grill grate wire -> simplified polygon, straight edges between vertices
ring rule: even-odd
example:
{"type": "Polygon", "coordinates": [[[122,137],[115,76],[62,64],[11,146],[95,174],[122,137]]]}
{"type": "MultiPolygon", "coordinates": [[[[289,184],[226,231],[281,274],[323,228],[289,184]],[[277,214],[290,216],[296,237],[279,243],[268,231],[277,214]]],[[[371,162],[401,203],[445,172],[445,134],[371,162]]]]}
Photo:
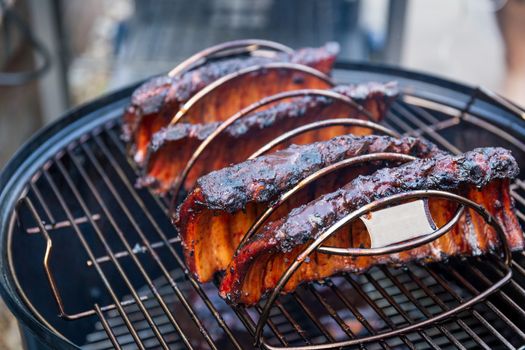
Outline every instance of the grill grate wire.
{"type": "MultiPolygon", "coordinates": [[[[199,284],[191,277],[184,264],[180,249],[180,242],[167,219],[167,202],[135,187],[136,169],[127,161],[125,147],[120,139],[118,122],[114,120],[72,144],[47,163],[29,186],[19,211],[27,211],[32,215],[34,228],[25,229],[27,233],[44,232],[52,238],[58,227],[62,228],[60,235],[75,235],[87,254],[86,269],[94,269],[111,300],[110,304],[94,304],[92,308],[74,314],[65,312],[63,316],[72,320],[85,317],[98,317],[94,330],[86,339],[84,349],[207,348],[216,349],[226,347],[241,349],[252,344],[256,324],[262,310],[262,305],[247,309],[240,307],[230,308],[216,294],[216,286],[199,284]],[[133,279],[128,276],[140,276],[140,283],[133,279]]],[[[476,295],[491,285],[491,281],[502,276],[502,264],[492,258],[473,258],[468,265],[452,259],[449,264],[422,266],[411,265],[402,269],[377,267],[360,276],[346,274],[318,283],[309,283],[290,295],[281,297],[272,309],[265,333],[277,346],[309,345],[373,334],[411,324],[450,309],[476,295]]],[[[371,349],[387,349],[402,347],[413,349],[470,348],[515,348],[525,344],[525,334],[519,327],[525,320],[525,273],[525,254],[517,254],[513,262],[513,280],[485,301],[445,322],[408,334],[365,345],[371,349]]],[[[403,134],[422,137],[455,154],[463,150],[445,137],[447,129],[468,123],[495,133],[524,152],[525,146],[510,135],[477,117],[470,109],[477,97],[473,95],[462,110],[450,107],[444,112],[400,98],[391,108],[384,125],[403,134]]],[[[517,180],[511,186],[521,224],[525,223],[525,182],[517,180]]]]}

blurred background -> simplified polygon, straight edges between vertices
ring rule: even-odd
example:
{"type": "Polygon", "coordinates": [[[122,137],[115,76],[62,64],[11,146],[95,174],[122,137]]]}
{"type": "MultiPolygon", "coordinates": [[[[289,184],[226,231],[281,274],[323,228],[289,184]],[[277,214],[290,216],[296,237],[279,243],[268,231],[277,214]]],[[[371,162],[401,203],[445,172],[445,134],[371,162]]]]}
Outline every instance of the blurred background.
{"type": "MultiPolygon", "coordinates": [[[[295,47],[320,45],[327,41],[338,41],[343,49],[338,59],[402,66],[408,69],[424,71],[468,84],[485,86],[525,106],[525,0],[447,0],[421,1],[399,0],[214,0],[154,0],[0,0],[0,169],[21,144],[38,129],[62,115],[65,111],[107,92],[154,75],[168,71],[184,58],[201,49],[219,42],[240,38],[261,38],[274,40],[295,47]]],[[[0,349],[17,349],[21,347],[17,327],[5,307],[0,304],[0,349]]]]}

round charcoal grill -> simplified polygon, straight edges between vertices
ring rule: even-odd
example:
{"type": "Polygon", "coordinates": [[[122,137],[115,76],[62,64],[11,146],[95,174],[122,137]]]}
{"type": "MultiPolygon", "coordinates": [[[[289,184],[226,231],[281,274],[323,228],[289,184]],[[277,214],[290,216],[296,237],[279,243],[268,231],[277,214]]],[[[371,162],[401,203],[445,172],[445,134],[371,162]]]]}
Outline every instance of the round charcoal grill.
{"type": "MultiPolygon", "coordinates": [[[[136,171],[127,158],[119,127],[120,118],[135,85],[77,109],[43,130],[25,145],[6,167],[0,178],[1,285],[4,298],[20,322],[28,348],[81,348],[89,349],[194,348],[241,349],[253,347],[257,322],[265,305],[232,308],[219,299],[214,283],[201,285],[190,279],[184,265],[179,239],[167,216],[167,202],[152,195],[148,190],[135,188],[136,171]]],[[[457,314],[405,333],[396,330],[433,318],[469,301],[493,286],[506,275],[506,265],[496,256],[464,259],[456,258],[444,263],[421,266],[412,264],[403,269],[376,267],[362,275],[343,274],[320,283],[305,284],[292,294],[279,297],[273,305],[263,331],[265,344],[272,346],[306,346],[367,337],[388,332],[392,334],[361,345],[371,349],[405,348],[422,349],[451,348],[517,348],[525,344],[525,254],[515,253],[511,264],[512,276],[508,282],[484,299],[457,314]]],[[[495,94],[426,75],[379,66],[339,63],[333,75],[338,83],[397,80],[403,92],[393,105],[383,124],[399,133],[425,138],[454,154],[481,146],[501,146],[512,150],[520,165],[525,168],[525,112],[495,94]]],[[[525,183],[519,178],[511,186],[519,220],[525,220],[525,183]]]]}

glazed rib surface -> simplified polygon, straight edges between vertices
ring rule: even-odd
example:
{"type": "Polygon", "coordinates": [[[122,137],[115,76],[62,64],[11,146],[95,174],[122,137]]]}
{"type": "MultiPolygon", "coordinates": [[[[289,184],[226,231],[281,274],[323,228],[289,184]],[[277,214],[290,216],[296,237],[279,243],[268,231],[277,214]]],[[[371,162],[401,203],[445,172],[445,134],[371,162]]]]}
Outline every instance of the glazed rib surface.
{"type": "MultiPolygon", "coordinates": [[[[221,296],[234,304],[255,304],[268,291],[274,288],[285,269],[304,247],[322,232],[351,212],[372,201],[408,191],[431,189],[448,191],[462,195],[484,206],[503,226],[511,250],[523,249],[523,234],[514,213],[508,182],[519,173],[518,165],[509,151],[499,148],[480,148],[459,156],[439,154],[430,159],[420,159],[398,167],[381,169],[368,176],[360,176],[341,188],[293,210],[285,217],[269,223],[247,242],[229,265],[220,287],[221,296]]],[[[332,256],[315,252],[311,254],[309,263],[304,263],[286,284],[284,292],[293,291],[300,283],[325,278],[342,271],[363,272],[375,265],[382,264],[402,265],[415,260],[427,262],[440,261],[451,256],[476,256],[493,251],[500,243],[495,231],[471,210],[467,210],[458,223],[452,230],[435,241],[417,248],[396,254],[367,257],[355,257],[332,256]]],[[[325,242],[326,246],[351,247],[369,246],[369,235],[360,220],[337,232],[325,242]]],[[[429,204],[432,216],[438,226],[444,225],[455,213],[456,205],[444,200],[431,200],[429,204]]]]}
{"type": "MultiPolygon", "coordinates": [[[[413,155],[419,157],[429,157],[441,153],[436,146],[416,138],[404,137],[400,139],[384,136],[362,136],[344,135],[329,140],[301,146],[294,145],[282,150],[209,173],[198,180],[195,188],[180,206],[174,220],[182,239],[187,265],[195,276],[202,282],[209,281],[215,272],[225,269],[243,236],[260,213],[274,200],[307,176],[324,167],[350,157],[371,153],[390,152],[413,155]]],[[[296,206],[343,185],[358,175],[372,171],[379,164],[365,164],[335,172],[303,190],[279,208],[272,217],[283,216],[296,206]]]]}
{"type": "MultiPolygon", "coordinates": [[[[336,118],[354,118],[368,121],[369,117],[361,113],[354,107],[339,101],[324,97],[307,96],[276,104],[267,109],[250,114],[238,120],[224,131],[205,152],[203,159],[197,162],[185,183],[185,188],[190,190],[199,176],[231,164],[243,161],[259,148],[281,134],[302,125],[325,119],[336,118]]],[[[220,122],[204,123],[179,123],[163,128],[153,136],[146,163],[139,185],[147,185],[159,193],[164,193],[170,189],[198,145],[219,126],[220,122]]],[[[371,121],[379,122],[383,119],[391,103],[398,95],[397,83],[367,83],[356,85],[343,85],[335,87],[333,91],[338,92],[350,98],[371,113],[371,121]]],[[[334,137],[346,133],[361,135],[372,134],[372,129],[356,127],[331,127],[308,132],[292,139],[294,143],[305,144],[334,137]]]]}
{"type": "MultiPolygon", "coordinates": [[[[255,56],[225,59],[220,61],[209,63],[176,77],[165,76],[154,78],[144,84],[133,93],[130,105],[126,110],[123,119],[123,136],[130,144],[130,152],[137,164],[142,164],[146,155],[147,148],[154,133],[167,125],[182,105],[206,86],[220,78],[248,67],[257,66],[277,62],[287,62],[303,64],[319,70],[327,75],[331,70],[332,66],[339,49],[338,45],[334,43],[329,43],[319,48],[306,48],[298,50],[291,54],[278,53],[270,57],[255,56]]],[[[285,74],[278,72],[271,72],[274,84],[266,84],[270,95],[273,90],[281,88],[285,90],[292,88],[320,87],[319,82],[299,74],[285,74]]],[[[237,95],[243,98],[250,94],[256,101],[264,96],[265,89],[254,91],[247,89],[238,89],[244,84],[239,84],[236,91],[234,86],[225,86],[224,90],[231,89],[232,95],[237,95]]],[[[268,72],[262,72],[249,75],[244,79],[253,84],[268,72]]],[[[214,108],[209,111],[204,108],[197,108],[194,113],[198,114],[212,112],[214,108]]],[[[214,96],[215,100],[224,100],[225,91],[214,96]]],[[[203,101],[203,105],[213,107],[215,101],[203,101]]],[[[238,107],[230,102],[232,110],[238,107]]],[[[213,112],[208,115],[213,118],[213,112]]]]}

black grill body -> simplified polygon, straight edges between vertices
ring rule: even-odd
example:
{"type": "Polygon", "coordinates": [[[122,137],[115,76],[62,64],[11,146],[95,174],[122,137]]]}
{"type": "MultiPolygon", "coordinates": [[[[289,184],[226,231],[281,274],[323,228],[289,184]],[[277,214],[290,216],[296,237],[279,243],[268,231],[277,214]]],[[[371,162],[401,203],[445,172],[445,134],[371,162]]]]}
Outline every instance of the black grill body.
{"type": "MultiPolygon", "coordinates": [[[[167,204],[144,189],[134,189],[135,170],[126,158],[124,145],[119,136],[119,119],[135,86],[131,86],[73,111],[35,135],[13,158],[0,176],[1,294],[20,322],[29,349],[64,348],[109,349],[115,340],[122,348],[133,349],[140,343],[146,348],[160,348],[163,341],[171,348],[247,348],[253,344],[253,329],[260,309],[232,309],[219,299],[214,284],[196,286],[185,274],[178,238],[166,215],[167,204]],[[49,251],[49,267],[63,302],[65,315],[61,316],[43,265],[46,247],[49,251]],[[141,234],[150,242],[162,264],[169,269],[170,282],[144,246],[141,234]],[[133,261],[119,237],[119,232],[124,235],[138,261],[133,261]],[[111,248],[121,269],[108,256],[104,241],[111,248]],[[119,313],[107,285],[122,305],[119,313]],[[156,298],[148,286],[148,279],[162,298],[156,298]],[[162,301],[175,319],[175,324],[168,319],[162,301]],[[101,269],[97,273],[93,258],[101,269]],[[126,325],[127,318],[135,336],[126,325]],[[133,301],[133,292],[141,302],[133,301]],[[106,276],[107,286],[100,278],[106,276]]],[[[432,316],[457,305],[489,287],[502,273],[501,263],[494,257],[479,259],[453,259],[448,263],[422,267],[411,265],[405,269],[377,268],[362,276],[343,275],[319,284],[308,284],[293,295],[279,298],[264,334],[275,345],[304,345],[321,343],[332,338],[357,337],[399,327],[432,316]]],[[[380,66],[339,63],[334,73],[337,83],[397,80],[404,92],[387,116],[385,125],[401,133],[423,137],[454,153],[482,146],[502,146],[512,150],[520,165],[525,167],[525,123],[522,110],[488,92],[426,75],[380,66]]],[[[514,255],[512,281],[485,301],[447,321],[424,329],[366,345],[370,348],[513,348],[525,345],[525,256],[520,253],[514,255]]],[[[519,218],[524,221],[525,174],[511,185],[519,218]]]]}

